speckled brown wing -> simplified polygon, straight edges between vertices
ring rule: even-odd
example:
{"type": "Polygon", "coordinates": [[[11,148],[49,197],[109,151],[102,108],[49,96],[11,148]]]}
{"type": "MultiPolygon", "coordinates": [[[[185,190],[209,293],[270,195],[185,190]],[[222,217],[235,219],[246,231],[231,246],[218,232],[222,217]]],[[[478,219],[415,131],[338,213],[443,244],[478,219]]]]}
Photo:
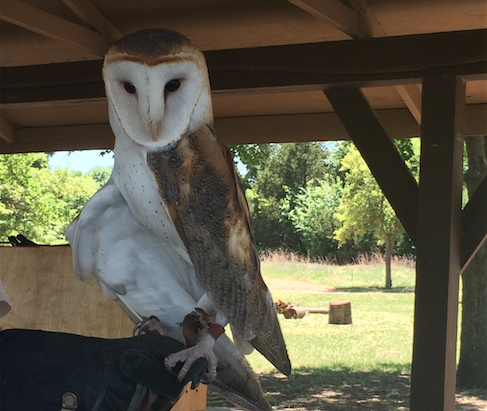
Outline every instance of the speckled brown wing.
{"type": "Polygon", "coordinates": [[[190,135],[183,136],[177,144],[160,151],[148,153],[147,159],[159,185],[160,194],[187,249],[194,266],[199,286],[209,294],[217,310],[227,317],[238,336],[248,341],[285,374],[290,374],[291,367],[273,303],[267,288],[261,276],[258,256],[255,247],[248,206],[234,166],[230,150],[207,126],[190,135]]]}

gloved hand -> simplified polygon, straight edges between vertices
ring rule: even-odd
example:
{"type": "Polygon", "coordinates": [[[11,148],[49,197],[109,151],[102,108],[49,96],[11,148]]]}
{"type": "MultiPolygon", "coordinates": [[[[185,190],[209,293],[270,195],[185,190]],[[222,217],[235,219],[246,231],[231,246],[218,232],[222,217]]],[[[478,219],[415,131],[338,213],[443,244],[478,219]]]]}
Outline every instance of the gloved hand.
{"type": "Polygon", "coordinates": [[[182,343],[171,338],[153,334],[143,335],[131,338],[111,340],[61,333],[55,333],[33,330],[8,330],[0,332],[0,409],[4,411],[14,411],[32,409],[39,411],[60,411],[62,394],[69,392],[76,394],[78,401],[78,411],[128,411],[142,410],[163,411],[171,409],[188,381],[192,381],[192,388],[196,387],[207,367],[206,360],[202,358],[196,361],[184,381],[178,382],[176,376],[182,364],[176,366],[173,373],[167,371],[164,366],[164,358],[170,354],[186,348],[182,343]]]}

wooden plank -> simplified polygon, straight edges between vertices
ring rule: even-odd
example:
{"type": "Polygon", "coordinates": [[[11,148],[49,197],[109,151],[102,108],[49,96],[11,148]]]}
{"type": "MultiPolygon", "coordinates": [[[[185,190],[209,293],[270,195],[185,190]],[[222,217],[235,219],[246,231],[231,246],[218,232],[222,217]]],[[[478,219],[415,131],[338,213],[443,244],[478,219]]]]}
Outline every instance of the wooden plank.
{"type": "Polygon", "coordinates": [[[133,324],[123,312],[113,301],[106,303],[93,277],[85,282],[80,282],[73,271],[71,250],[69,246],[43,246],[32,248],[0,247],[0,262],[2,283],[12,303],[12,311],[0,321],[2,329],[16,328],[37,329],[48,331],[65,332],[105,338],[120,338],[132,336],[133,324]]]}
{"type": "MultiPolygon", "coordinates": [[[[209,69],[213,93],[252,93],[292,91],[321,90],[330,84],[362,87],[367,86],[394,85],[418,83],[425,74],[447,72],[473,79],[487,78],[487,50],[483,45],[487,43],[487,29],[462,32],[442,33],[397,37],[388,37],[356,41],[343,41],[229,50],[205,51],[209,69]],[[396,50],[409,50],[398,54],[396,50]]],[[[0,67],[0,104],[8,104],[35,101],[45,101],[103,97],[104,91],[101,73],[102,61],[49,64],[44,66],[0,67]]]]}
{"type": "Polygon", "coordinates": [[[84,22],[94,28],[112,42],[116,41],[123,36],[123,35],[93,4],[90,0],[63,0],[64,3],[84,22]]]}
{"type": "Polygon", "coordinates": [[[397,150],[380,123],[375,114],[360,90],[356,89],[328,89],[325,93],[351,138],[361,153],[382,190],[394,209],[402,224],[414,243],[416,243],[418,187],[416,182],[397,150]]]}
{"type": "Polygon", "coordinates": [[[212,82],[212,89],[221,92],[260,92],[267,90],[293,91],[299,89],[322,89],[329,85],[356,87],[418,83],[420,79],[429,73],[452,73],[463,76],[485,77],[487,70],[487,50],[484,46],[487,42],[487,30],[474,30],[465,32],[439,33],[409,36],[376,38],[357,41],[353,40],[345,41],[218,51],[205,53],[210,71],[212,82]],[[397,53],[397,50],[408,50],[408,53],[397,53]],[[474,46],[470,41],[477,42],[474,46]]]}
{"type": "MultiPolygon", "coordinates": [[[[228,144],[239,144],[285,142],[323,141],[344,140],[350,138],[336,113],[317,113],[309,114],[234,117],[215,118],[215,129],[218,135],[228,144]]],[[[0,139],[0,153],[71,150],[80,149],[96,149],[113,148],[114,137],[109,124],[87,124],[40,127],[17,128],[14,144],[9,144],[0,139]]],[[[375,111],[377,118],[387,134],[391,139],[409,138],[419,136],[420,128],[407,109],[388,109],[375,111]]],[[[487,104],[467,106],[467,119],[470,119],[467,125],[467,135],[487,134],[487,104]]]]}
{"type": "MultiPolygon", "coordinates": [[[[348,134],[335,113],[237,117],[215,118],[215,129],[218,135],[228,144],[239,144],[285,142],[320,141],[349,139],[348,134]]],[[[16,128],[16,138],[13,144],[0,145],[0,153],[11,153],[84,149],[94,149],[113,148],[114,137],[109,124],[87,124],[83,125],[73,125],[42,127],[16,128]]],[[[405,138],[419,135],[419,127],[406,109],[394,109],[392,110],[377,110],[377,116],[390,136],[394,138],[405,138]]]]}
{"type": "Polygon", "coordinates": [[[358,13],[338,0],[287,0],[291,3],[330,25],[345,33],[353,38],[365,38],[364,34],[358,29],[358,24],[359,18],[358,13]]]}
{"type": "Polygon", "coordinates": [[[201,384],[194,390],[191,390],[190,387],[191,383],[188,383],[183,392],[182,396],[171,409],[173,411],[206,411],[207,399],[207,385],[201,384]]]}
{"type": "Polygon", "coordinates": [[[96,149],[113,148],[114,144],[114,137],[109,124],[97,124],[95,125],[63,126],[57,127],[45,127],[17,129],[18,135],[14,144],[11,144],[10,153],[31,152],[47,152],[63,150],[90,149],[96,149]]]}
{"type": "Polygon", "coordinates": [[[403,99],[411,113],[416,120],[418,124],[421,124],[421,100],[422,96],[420,91],[416,84],[411,84],[407,85],[399,85],[395,88],[403,99]]]}
{"type": "Polygon", "coordinates": [[[413,356],[410,411],[453,411],[455,407],[456,357],[459,278],[460,272],[461,226],[460,217],[463,176],[462,164],[465,85],[452,74],[425,78],[423,82],[421,167],[419,189],[417,256],[417,267],[413,356]]]}
{"type": "Polygon", "coordinates": [[[463,272],[477,252],[487,239],[487,177],[485,177],[474,193],[462,212],[462,237],[461,272],[463,272]]]}
{"type": "Polygon", "coordinates": [[[108,45],[106,40],[99,34],[73,23],[34,7],[15,0],[2,0],[2,6],[0,9],[0,19],[53,39],[63,41],[86,50],[98,56],[103,56],[107,50],[108,45]]]}
{"type": "Polygon", "coordinates": [[[6,120],[4,118],[0,116],[0,139],[2,139],[6,142],[10,144],[14,142],[14,129],[12,125],[6,120]]]}

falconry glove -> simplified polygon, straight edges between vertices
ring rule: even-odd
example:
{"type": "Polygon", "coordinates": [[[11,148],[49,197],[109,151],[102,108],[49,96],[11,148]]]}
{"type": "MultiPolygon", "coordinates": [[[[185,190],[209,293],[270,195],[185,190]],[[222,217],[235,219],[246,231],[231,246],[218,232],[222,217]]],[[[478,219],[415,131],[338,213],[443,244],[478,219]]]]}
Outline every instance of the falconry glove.
{"type": "Polygon", "coordinates": [[[164,366],[164,359],[169,355],[186,348],[181,342],[168,337],[150,334],[129,338],[112,340],[61,333],[57,333],[34,330],[8,330],[0,332],[0,410],[5,411],[14,411],[32,409],[39,411],[56,411],[65,410],[88,411],[161,411],[170,410],[181,394],[186,383],[192,381],[191,388],[196,388],[207,367],[206,360],[202,358],[194,363],[185,379],[179,383],[176,376],[183,364],[178,364],[171,373],[164,366]],[[70,400],[68,406],[62,396],[70,400]]]}

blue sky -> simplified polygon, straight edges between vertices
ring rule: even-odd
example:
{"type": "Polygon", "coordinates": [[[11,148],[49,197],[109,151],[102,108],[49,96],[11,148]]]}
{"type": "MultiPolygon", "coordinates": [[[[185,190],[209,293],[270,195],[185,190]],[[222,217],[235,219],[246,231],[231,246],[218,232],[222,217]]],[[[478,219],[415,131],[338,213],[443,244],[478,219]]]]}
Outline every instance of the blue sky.
{"type": "MultiPolygon", "coordinates": [[[[91,169],[98,166],[105,168],[108,167],[113,166],[114,161],[112,152],[101,156],[100,153],[104,150],[79,150],[71,152],[65,151],[55,152],[53,156],[49,160],[49,165],[52,170],[59,167],[64,168],[68,168],[74,171],[79,171],[86,173],[91,169]]],[[[238,170],[242,173],[246,172],[245,166],[239,161],[237,161],[238,170]]]]}
{"type": "Polygon", "coordinates": [[[49,165],[51,169],[58,168],[58,167],[65,168],[75,171],[80,171],[84,173],[88,172],[91,169],[98,166],[106,168],[106,167],[113,166],[113,154],[109,153],[102,156],[99,154],[104,150],[83,150],[81,151],[77,151],[69,152],[65,151],[59,152],[55,152],[53,156],[49,160],[49,165]]]}

